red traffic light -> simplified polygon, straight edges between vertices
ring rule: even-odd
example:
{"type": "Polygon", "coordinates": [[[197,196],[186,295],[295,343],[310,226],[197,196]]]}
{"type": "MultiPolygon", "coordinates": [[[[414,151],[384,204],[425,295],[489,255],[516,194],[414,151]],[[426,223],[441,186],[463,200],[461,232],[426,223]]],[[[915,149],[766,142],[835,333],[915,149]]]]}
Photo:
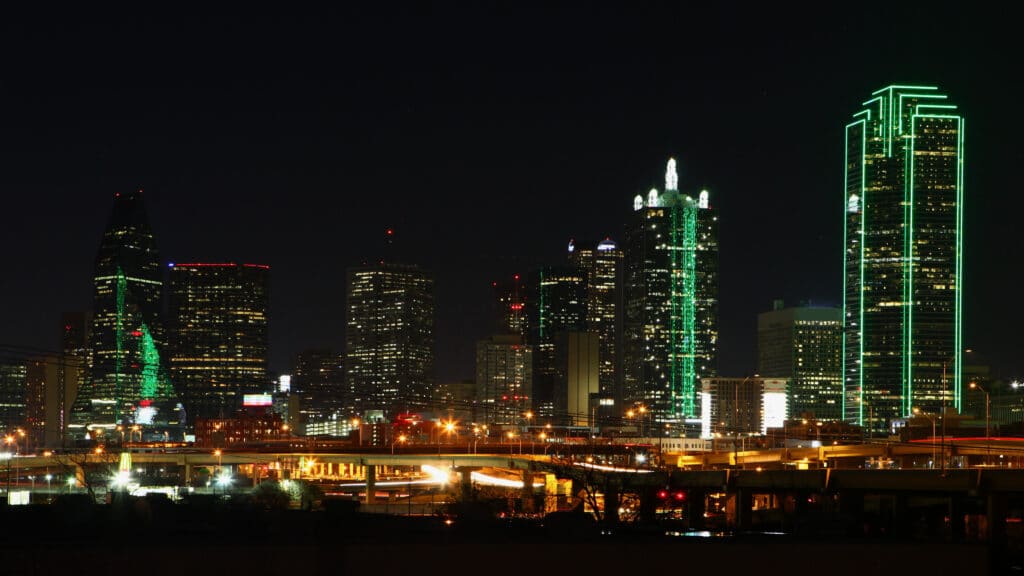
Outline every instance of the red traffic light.
{"type": "Polygon", "coordinates": [[[659,499],[663,499],[663,500],[668,498],[668,491],[666,490],[660,490],[657,495],[659,499]]]}

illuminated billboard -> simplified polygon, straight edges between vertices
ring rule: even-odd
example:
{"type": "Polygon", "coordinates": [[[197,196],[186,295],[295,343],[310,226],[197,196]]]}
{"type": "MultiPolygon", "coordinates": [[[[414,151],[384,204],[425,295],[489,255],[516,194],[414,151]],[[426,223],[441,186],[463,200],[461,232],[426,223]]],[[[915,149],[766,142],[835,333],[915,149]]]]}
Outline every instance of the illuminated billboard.
{"type": "Polygon", "coordinates": [[[272,396],[269,394],[243,394],[243,406],[248,407],[272,406],[273,402],[272,396]]]}

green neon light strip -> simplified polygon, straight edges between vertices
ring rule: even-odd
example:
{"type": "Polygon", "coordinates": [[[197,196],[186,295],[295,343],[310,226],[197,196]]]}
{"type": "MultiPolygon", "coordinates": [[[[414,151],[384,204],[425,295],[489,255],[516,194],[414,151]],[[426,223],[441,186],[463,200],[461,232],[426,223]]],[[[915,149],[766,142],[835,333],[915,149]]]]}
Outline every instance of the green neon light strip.
{"type": "MultiPolygon", "coordinates": [[[[880,108],[882,104],[883,98],[880,96],[873,98],[862,103],[862,106],[866,106],[873,102],[878,101],[879,103],[880,108]]],[[[881,112],[881,108],[880,109],[880,114],[881,112]]]]}
{"type": "Polygon", "coordinates": [[[866,114],[866,118],[869,122],[871,118],[871,111],[870,109],[866,109],[854,114],[853,117],[855,118],[860,115],[865,114],[866,114]]]}
{"type": "Polygon", "coordinates": [[[893,87],[889,87],[888,104],[888,115],[885,122],[886,132],[886,138],[888,149],[887,157],[892,157],[893,129],[894,118],[894,108],[893,87]]]}
{"type": "Polygon", "coordinates": [[[849,199],[848,164],[849,140],[849,123],[844,130],[844,166],[843,191],[844,195],[842,205],[844,214],[843,221],[843,245],[842,252],[843,260],[842,279],[843,293],[841,343],[841,365],[842,385],[841,412],[842,418],[846,420],[846,398],[847,394],[846,387],[847,374],[846,369],[846,349],[847,339],[846,335],[848,329],[846,312],[847,296],[847,260],[848,244],[847,233],[849,218],[848,203],[849,199]]]}
{"type": "Polygon", "coordinates": [[[914,114],[920,114],[921,109],[941,109],[954,110],[958,108],[958,105],[933,104],[918,104],[915,108],[914,114]]]}
{"type": "Polygon", "coordinates": [[[685,292],[682,302],[684,339],[683,344],[683,417],[695,417],[695,395],[696,317],[696,260],[697,232],[696,228],[697,208],[690,200],[684,208],[684,241],[682,253],[683,258],[684,288],[685,292]]]}
{"type": "Polygon", "coordinates": [[[905,176],[905,181],[909,186],[905,188],[904,203],[904,229],[906,233],[904,249],[904,307],[903,396],[902,416],[907,417],[912,413],[913,402],[912,398],[913,390],[913,328],[914,278],[913,274],[914,262],[914,247],[913,243],[914,227],[914,191],[915,159],[914,152],[917,132],[916,115],[911,118],[911,134],[906,152],[905,169],[909,176],[909,181],[905,176]]]}
{"type": "Polygon", "coordinates": [[[903,85],[891,85],[872,92],[872,95],[877,95],[888,90],[889,91],[896,89],[930,90],[937,90],[938,88],[934,86],[903,85]]]}
{"type": "Polygon", "coordinates": [[[901,93],[899,96],[899,107],[900,112],[898,116],[898,133],[902,135],[902,120],[904,107],[903,100],[905,97],[910,98],[929,98],[945,100],[948,96],[941,94],[925,94],[901,93]]]}
{"type": "Polygon", "coordinates": [[[140,397],[143,399],[152,399],[156,397],[158,385],[159,355],[155,343],[147,326],[144,324],[139,328],[142,335],[139,339],[139,354],[141,362],[141,384],[140,397]]]}
{"type": "Polygon", "coordinates": [[[963,262],[963,229],[964,207],[964,156],[965,120],[958,117],[957,168],[956,259],[955,333],[954,337],[957,354],[955,370],[955,393],[954,404],[958,413],[962,408],[962,354],[963,350],[962,331],[963,262]]]}

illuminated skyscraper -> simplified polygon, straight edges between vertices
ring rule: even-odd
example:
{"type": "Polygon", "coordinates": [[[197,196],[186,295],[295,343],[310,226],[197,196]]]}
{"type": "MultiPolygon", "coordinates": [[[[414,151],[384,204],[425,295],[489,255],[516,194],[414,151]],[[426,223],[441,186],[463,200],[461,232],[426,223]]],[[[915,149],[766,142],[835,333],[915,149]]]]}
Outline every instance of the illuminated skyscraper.
{"type": "Polygon", "coordinates": [[[844,412],[846,420],[864,424],[871,414],[871,428],[879,432],[894,419],[909,417],[915,408],[938,413],[945,407],[959,407],[961,397],[962,317],[963,173],[964,119],[934,86],[891,86],[875,91],[846,127],[844,201],[844,412]]]}
{"type": "Polygon", "coordinates": [[[531,408],[533,377],[532,373],[533,365],[532,347],[523,343],[522,338],[515,334],[496,335],[477,343],[476,368],[476,398],[482,406],[484,421],[489,424],[506,425],[515,425],[531,408]]]}
{"type": "Polygon", "coordinates": [[[269,266],[256,264],[214,263],[171,263],[169,269],[168,309],[171,346],[170,366],[172,378],[181,392],[190,422],[199,419],[229,418],[241,407],[243,394],[264,392],[267,384],[268,340],[269,266]]]}
{"type": "Polygon", "coordinates": [[[291,382],[291,396],[299,399],[299,411],[302,422],[309,424],[323,421],[338,413],[345,419],[349,419],[353,414],[351,400],[344,387],[344,356],[329,349],[309,349],[302,351],[295,357],[291,382]]]}
{"type": "Polygon", "coordinates": [[[25,425],[26,413],[27,382],[29,362],[22,360],[5,360],[0,363],[0,424],[5,432],[25,425]]]}
{"type": "Polygon", "coordinates": [[[758,374],[763,377],[788,379],[787,396],[789,414],[795,417],[810,413],[818,420],[838,420],[842,418],[842,360],[841,309],[825,307],[798,307],[784,308],[780,300],[773,311],[758,314],[758,374]]]}
{"type": "Polygon", "coordinates": [[[554,418],[558,421],[565,421],[570,415],[557,413],[561,404],[560,392],[568,376],[560,362],[557,346],[563,333],[584,331],[586,321],[586,279],[582,271],[574,266],[543,267],[537,271],[533,284],[536,293],[533,298],[535,315],[531,320],[530,342],[533,347],[533,407],[539,417],[554,418]]]}
{"type": "Polygon", "coordinates": [[[113,210],[99,248],[95,264],[93,314],[90,338],[92,361],[86,382],[80,387],[72,411],[69,433],[81,439],[88,429],[101,428],[112,429],[116,424],[137,423],[149,426],[150,432],[165,431],[178,436],[182,431],[181,405],[167,375],[165,360],[160,357],[165,341],[161,316],[162,282],[156,243],[145,214],[142,190],[115,194],[113,210]]]}
{"type": "Polygon", "coordinates": [[[665,193],[652,189],[645,198],[637,194],[633,203],[633,216],[627,228],[626,244],[624,327],[624,408],[637,403],[650,410],[656,423],[680,423],[699,416],[697,383],[700,378],[716,376],[717,370],[717,286],[718,263],[717,216],[710,206],[708,192],[702,190],[696,198],[679,193],[675,161],[670,159],[667,167],[665,193]]]}
{"type": "MultiPolygon", "coordinates": [[[[614,409],[621,400],[622,297],[623,252],[610,237],[596,243],[569,243],[569,260],[585,279],[585,329],[598,337],[599,395],[606,400],[614,400],[615,404],[605,405],[614,409]]],[[[611,414],[600,414],[607,417],[611,414]]]]}
{"type": "Polygon", "coordinates": [[[434,284],[432,275],[416,266],[388,263],[352,268],[347,271],[347,302],[345,376],[346,384],[353,396],[353,405],[359,414],[369,410],[384,410],[389,417],[401,412],[419,412],[429,405],[433,387],[434,329],[434,284]]]}

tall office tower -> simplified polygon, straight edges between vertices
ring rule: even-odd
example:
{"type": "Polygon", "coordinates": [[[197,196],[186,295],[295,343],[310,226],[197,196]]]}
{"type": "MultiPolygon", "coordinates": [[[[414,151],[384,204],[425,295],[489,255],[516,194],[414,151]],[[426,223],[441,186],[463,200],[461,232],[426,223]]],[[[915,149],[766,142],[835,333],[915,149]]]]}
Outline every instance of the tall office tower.
{"type": "MultiPolygon", "coordinates": [[[[569,242],[569,261],[585,278],[586,305],[585,324],[587,331],[597,334],[599,345],[598,351],[599,365],[599,394],[610,409],[621,404],[621,387],[622,377],[620,360],[622,347],[622,296],[623,252],[613,240],[607,238],[597,243],[583,243],[569,242]]],[[[601,414],[606,417],[612,414],[601,414]]]]}
{"type": "Polygon", "coordinates": [[[79,389],[88,377],[92,356],[89,346],[91,339],[92,314],[88,310],[62,313],[61,334],[61,348],[58,363],[57,386],[46,388],[46,408],[45,445],[50,448],[65,447],[72,408],[79,389]]]}
{"type": "Polygon", "coordinates": [[[58,385],[59,361],[59,356],[55,354],[47,354],[30,358],[26,364],[25,405],[24,429],[26,433],[26,447],[33,449],[44,444],[46,431],[46,408],[47,390],[58,385]]]}
{"type": "Polygon", "coordinates": [[[578,268],[571,266],[540,268],[532,284],[536,292],[532,299],[535,303],[529,341],[533,348],[533,408],[539,417],[565,419],[568,415],[556,413],[556,389],[566,381],[567,375],[558,361],[557,347],[559,333],[584,331],[586,320],[586,279],[578,268]]]}
{"type": "Polygon", "coordinates": [[[524,344],[519,336],[514,334],[494,335],[493,337],[478,342],[476,356],[476,396],[481,405],[484,422],[497,425],[515,425],[531,410],[533,391],[533,351],[531,346],[524,344]]]}
{"type": "Polygon", "coordinates": [[[842,314],[840,309],[828,307],[796,307],[784,308],[781,301],[776,301],[773,311],[758,314],[758,374],[763,377],[788,379],[787,399],[789,413],[796,417],[809,413],[819,420],[842,420],[842,314]]]}
{"type": "Polygon", "coordinates": [[[718,247],[717,216],[710,206],[708,192],[702,190],[696,198],[679,193],[675,160],[669,159],[664,194],[652,189],[646,197],[636,196],[633,203],[634,213],[627,228],[626,243],[624,326],[624,405],[639,404],[648,408],[657,423],[680,424],[699,415],[697,382],[702,378],[715,376],[717,372],[717,301],[718,247]]]}
{"type": "Polygon", "coordinates": [[[242,407],[242,396],[247,393],[266,392],[268,376],[268,346],[269,266],[257,264],[215,263],[171,263],[169,269],[168,312],[171,345],[170,364],[172,378],[182,395],[189,420],[201,419],[229,418],[242,407]]]}
{"type": "Polygon", "coordinates": [[[528,312],[526,295],[527,290],[523,285],[519,274],[515,274],[510,282],[494,282],[492,285],[494,289],[498,307],[497,334],[517,334],[525,340],[528,332],[528,312]]]}
{"type": "Polygon", "coordinates": [[[353,396],[353,406],[360,415],[367,410],[384,410],[389,417],[404,412],[419,412],[429,405],[433,384],[434,334],[434,282],[431,274],[417,266],[382,262],[376,265],[350,268],[347,272],[347,299],[345,381],[353,396]]]}
{"type": "Polygon", "coordinates": [[[167,375],[165,359],[160,358],[164,343],[164,330],[160,316],[162,281],[155,239],[146,217],[142,190],[115,194],[113,210],[101,242],[95,263],[93,311],[90,346],[92,361],[88,378],[80,388],[73,407],[69,433],[78,438],[86,436],[89,429],[100,427],[110,429],[118,424],[133,423],[148,426],[150,431],[175,437],[183,432],[183,415],[180,403],[167,375]]]}
{"type": "Polygon", "coordinates": [[[876,91],[846,126],[846,145],[844,196],[844,413],[847,421],[863,424],[870,418],[872,432],[883,431],[895,419],[909,417],[915,407],[934,414],[961,404],[962,322],[964,119],[934,86],[890,86],[876,91]]]}
{"type": "Polygon", "coordinates": [[[329,349],[307,349],[297,354],[294,360],[291,382],[291,396],[299,399],[299,416],[301,421],[308,424],[328,419],[335,414],[339,414],[348,420],[353,414],[344,386],[344,356],[329,349]]]}
{"type": "Polygon", "coordinates": [[[5,433],[24,426],[26,415],[26,402],[28,362],[17,360],[4,360],[0,365],[0,431],[5,433]]]}

